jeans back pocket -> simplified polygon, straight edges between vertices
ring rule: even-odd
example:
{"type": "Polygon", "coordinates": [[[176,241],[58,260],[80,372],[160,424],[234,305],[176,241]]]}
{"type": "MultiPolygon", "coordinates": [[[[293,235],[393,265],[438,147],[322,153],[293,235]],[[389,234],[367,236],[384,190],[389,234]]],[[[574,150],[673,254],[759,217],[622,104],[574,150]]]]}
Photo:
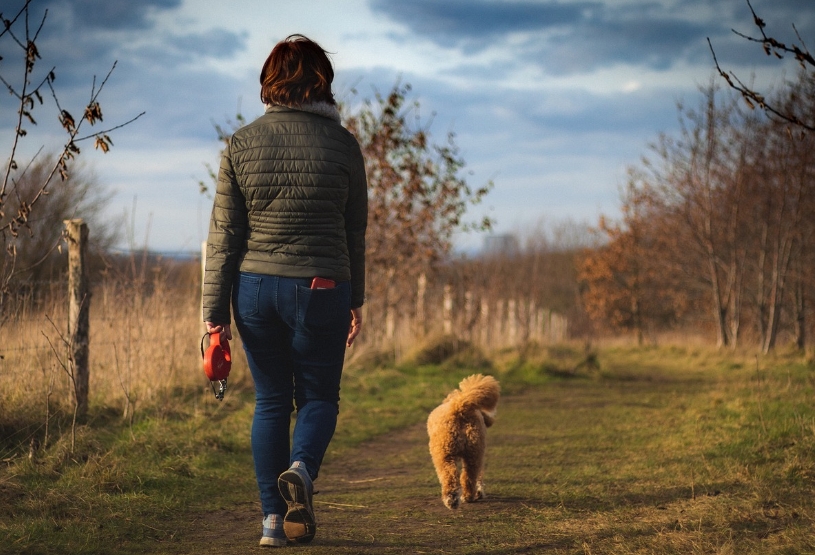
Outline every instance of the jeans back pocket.
{"type": "Polygon", "coordinates": [[[233,300],[236,320],[256,316],[259,312],[259,295],[262,278],[258,276],[248,274],[241,272],[233,287],[233,300]]]}
{"type": "Polygon", "coordinates": [[[297,317],[298,323],[311,333],[320,334],[347,333],[350,323],[350,282],[339,282],[335,287],[328,289],[312,289],[308,287],[298,286],[296,291],[297,317]]]}

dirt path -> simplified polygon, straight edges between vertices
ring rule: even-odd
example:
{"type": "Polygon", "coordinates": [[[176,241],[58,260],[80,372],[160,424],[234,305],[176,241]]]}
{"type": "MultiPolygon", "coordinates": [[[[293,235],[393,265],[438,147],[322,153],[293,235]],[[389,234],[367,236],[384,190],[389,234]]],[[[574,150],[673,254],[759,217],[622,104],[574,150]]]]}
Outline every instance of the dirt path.
{"type": "MultiPolygon", "coordinates": [[[[487,498],[481,502],[465,505],[458,511],[450,511],[441,504],[439,486],[428,454],[425,424],[419,424],[364,444],[341,457],[327,459],[316,483],[315,510],[318,520],[318,535],[310,545],[288,547],[298,553],[362,554],[375,553],[455,553],[456,532],[447,538],[448,531],[466,522],[467,529],[489,521],[496,511],[512,510],[520,500],[490,492],[489,464],[500,464],[488,454],[486,486],[487,498]]],[[[258,520],[259,505],[254,500],[231,510],[203,516],[195,525],[198,532],[178,553],[269,553],[270,550],[257,547],[260,530],[254,523],[258,520]]],[[[538,392],[503,399],[499,414],[499,423],[502,413],[534,415],[535,407],[549,405],[538,392]]],[[[527,441],[523,434],[508,432],[514,427],[509,420],[491,429],[490,440],[498,446],[527,441]]],[[[551,391],[546,397],[553,400],[551,391]]]]}
{"type": "MultiPolygon", "coordinates": [[[[318,522],[318,534],[312,544],[287,548],[297,553],[356,554],[458,554],[499,555],[527,553],[615,553],[626,538],[645,552],[669,539],[687,546],[698,540],[691,526],[677,525],[701,510],[699,518],[724,512],[725,495],[694,502],[682,472],[655,482],[660,466],[673,463],[670,453],[657,464],[639,456],[643,452],[661,456],[649,446],[659,444],[660,429],[670,429],[683,408],[675,405],[704,391],[704,380],[643,374],[618,380],[569,379],[500,399],[497,422],[488,433],[486,499],[451,512],[441,504],[439,487],[428,453],[424,422],[380,438],[326,461],[316,485],[315,506],[318,522]]],[[[180,538],[172,553],[227,554],[269,552],[256,546],[259,538],[258,505],[253,501],[217,514],[202,516],[193,525],[198,533],[180,538]]]]}

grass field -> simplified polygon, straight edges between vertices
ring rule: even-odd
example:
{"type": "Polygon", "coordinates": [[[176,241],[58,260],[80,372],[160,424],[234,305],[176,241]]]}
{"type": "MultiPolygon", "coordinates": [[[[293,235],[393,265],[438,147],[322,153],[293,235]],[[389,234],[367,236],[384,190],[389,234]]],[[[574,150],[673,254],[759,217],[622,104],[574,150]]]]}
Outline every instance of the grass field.
{"type": "MultiPolygon", "coordinates": [[[[535,553],[657,553],[788,554],[815,553],[813,486],[815,482],[815,366],[800,354],[791,353],[762,358],[749,354],[720,353],[702,348],[604,348],[588,355],[582,348],[565,346],[498,353],[488,359],[463,352],[446,360],[381,367],[351,364],[345,374],[339,427],[316,486],[317,538],[308,546],[289,547],[299,553],[447,553],[480,554],[535,553]],[[493,373],[501,382],[504,390],[495,426],[489,430],[486,481],[487,498],[454,512],[444,508],[427,450],[423,422],[427,414],[462,377],[474,372],[493,373]]],[[[63,425],[61,438],[29,460],[26,446],[6,440],[2,451],[8,454],[0,471],[0,553],[199,553],[259,553],[260,518],[248,440],[253,405],[250,388],[244,383],[218,405],[207,392],[185,389],[153,411],[143,407],[131,424],[117,410],[94,405],[88,424],[79,428],[74,453],[63,425]]]]}

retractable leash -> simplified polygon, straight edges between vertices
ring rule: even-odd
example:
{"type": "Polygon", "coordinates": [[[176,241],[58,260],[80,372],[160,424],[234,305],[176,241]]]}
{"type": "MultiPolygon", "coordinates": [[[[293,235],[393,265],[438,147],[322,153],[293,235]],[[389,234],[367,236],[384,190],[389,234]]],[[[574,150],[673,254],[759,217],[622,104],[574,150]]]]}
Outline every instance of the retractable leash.
{"type": "Polygon", "coordinates": [[[204,370],[210,381],[210,385],[217,400],[222,401],[227,387],[227,380],[231,367],[231,353],[228,340],[224,337],[221,337],[221,333],[218,332],[210,334],[206,334],[202,337],[201,344],[201,350],[204,370]],[[210,337],[210,343],[208,348],[204,350],[204,339],[210,337]],[[216,380],[218,383],[218,388],[216,391],[215,384],[216,380]]]}

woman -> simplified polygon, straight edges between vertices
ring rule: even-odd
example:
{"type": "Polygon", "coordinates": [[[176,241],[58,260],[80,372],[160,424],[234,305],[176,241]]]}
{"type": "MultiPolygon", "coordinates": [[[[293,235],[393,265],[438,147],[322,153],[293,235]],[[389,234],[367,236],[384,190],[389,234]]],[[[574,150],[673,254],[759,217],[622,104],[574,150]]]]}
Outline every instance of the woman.
{"type": "Polygon", "coordinates": [[[274,46],[259,75],[266,114],[234,133],[222,158],[209,230],[204,290],[204,317],[209,333],[222,332],[231,339],[230,302],[255,384],[256,401],[251,440],[263,514],[262,546],[284,546],[286,541],[309,542],[317,531],[311,497],[322,460],[335,429],[344,353],[361,331],[364,291],[367,188],[363,158],[356,139],[342,125],[332,92],[333,68],[323,48],[303,35],[292,35],[274,46]],[[290,446],[290,417],[295,406],[298,412],[290,446]]]}

